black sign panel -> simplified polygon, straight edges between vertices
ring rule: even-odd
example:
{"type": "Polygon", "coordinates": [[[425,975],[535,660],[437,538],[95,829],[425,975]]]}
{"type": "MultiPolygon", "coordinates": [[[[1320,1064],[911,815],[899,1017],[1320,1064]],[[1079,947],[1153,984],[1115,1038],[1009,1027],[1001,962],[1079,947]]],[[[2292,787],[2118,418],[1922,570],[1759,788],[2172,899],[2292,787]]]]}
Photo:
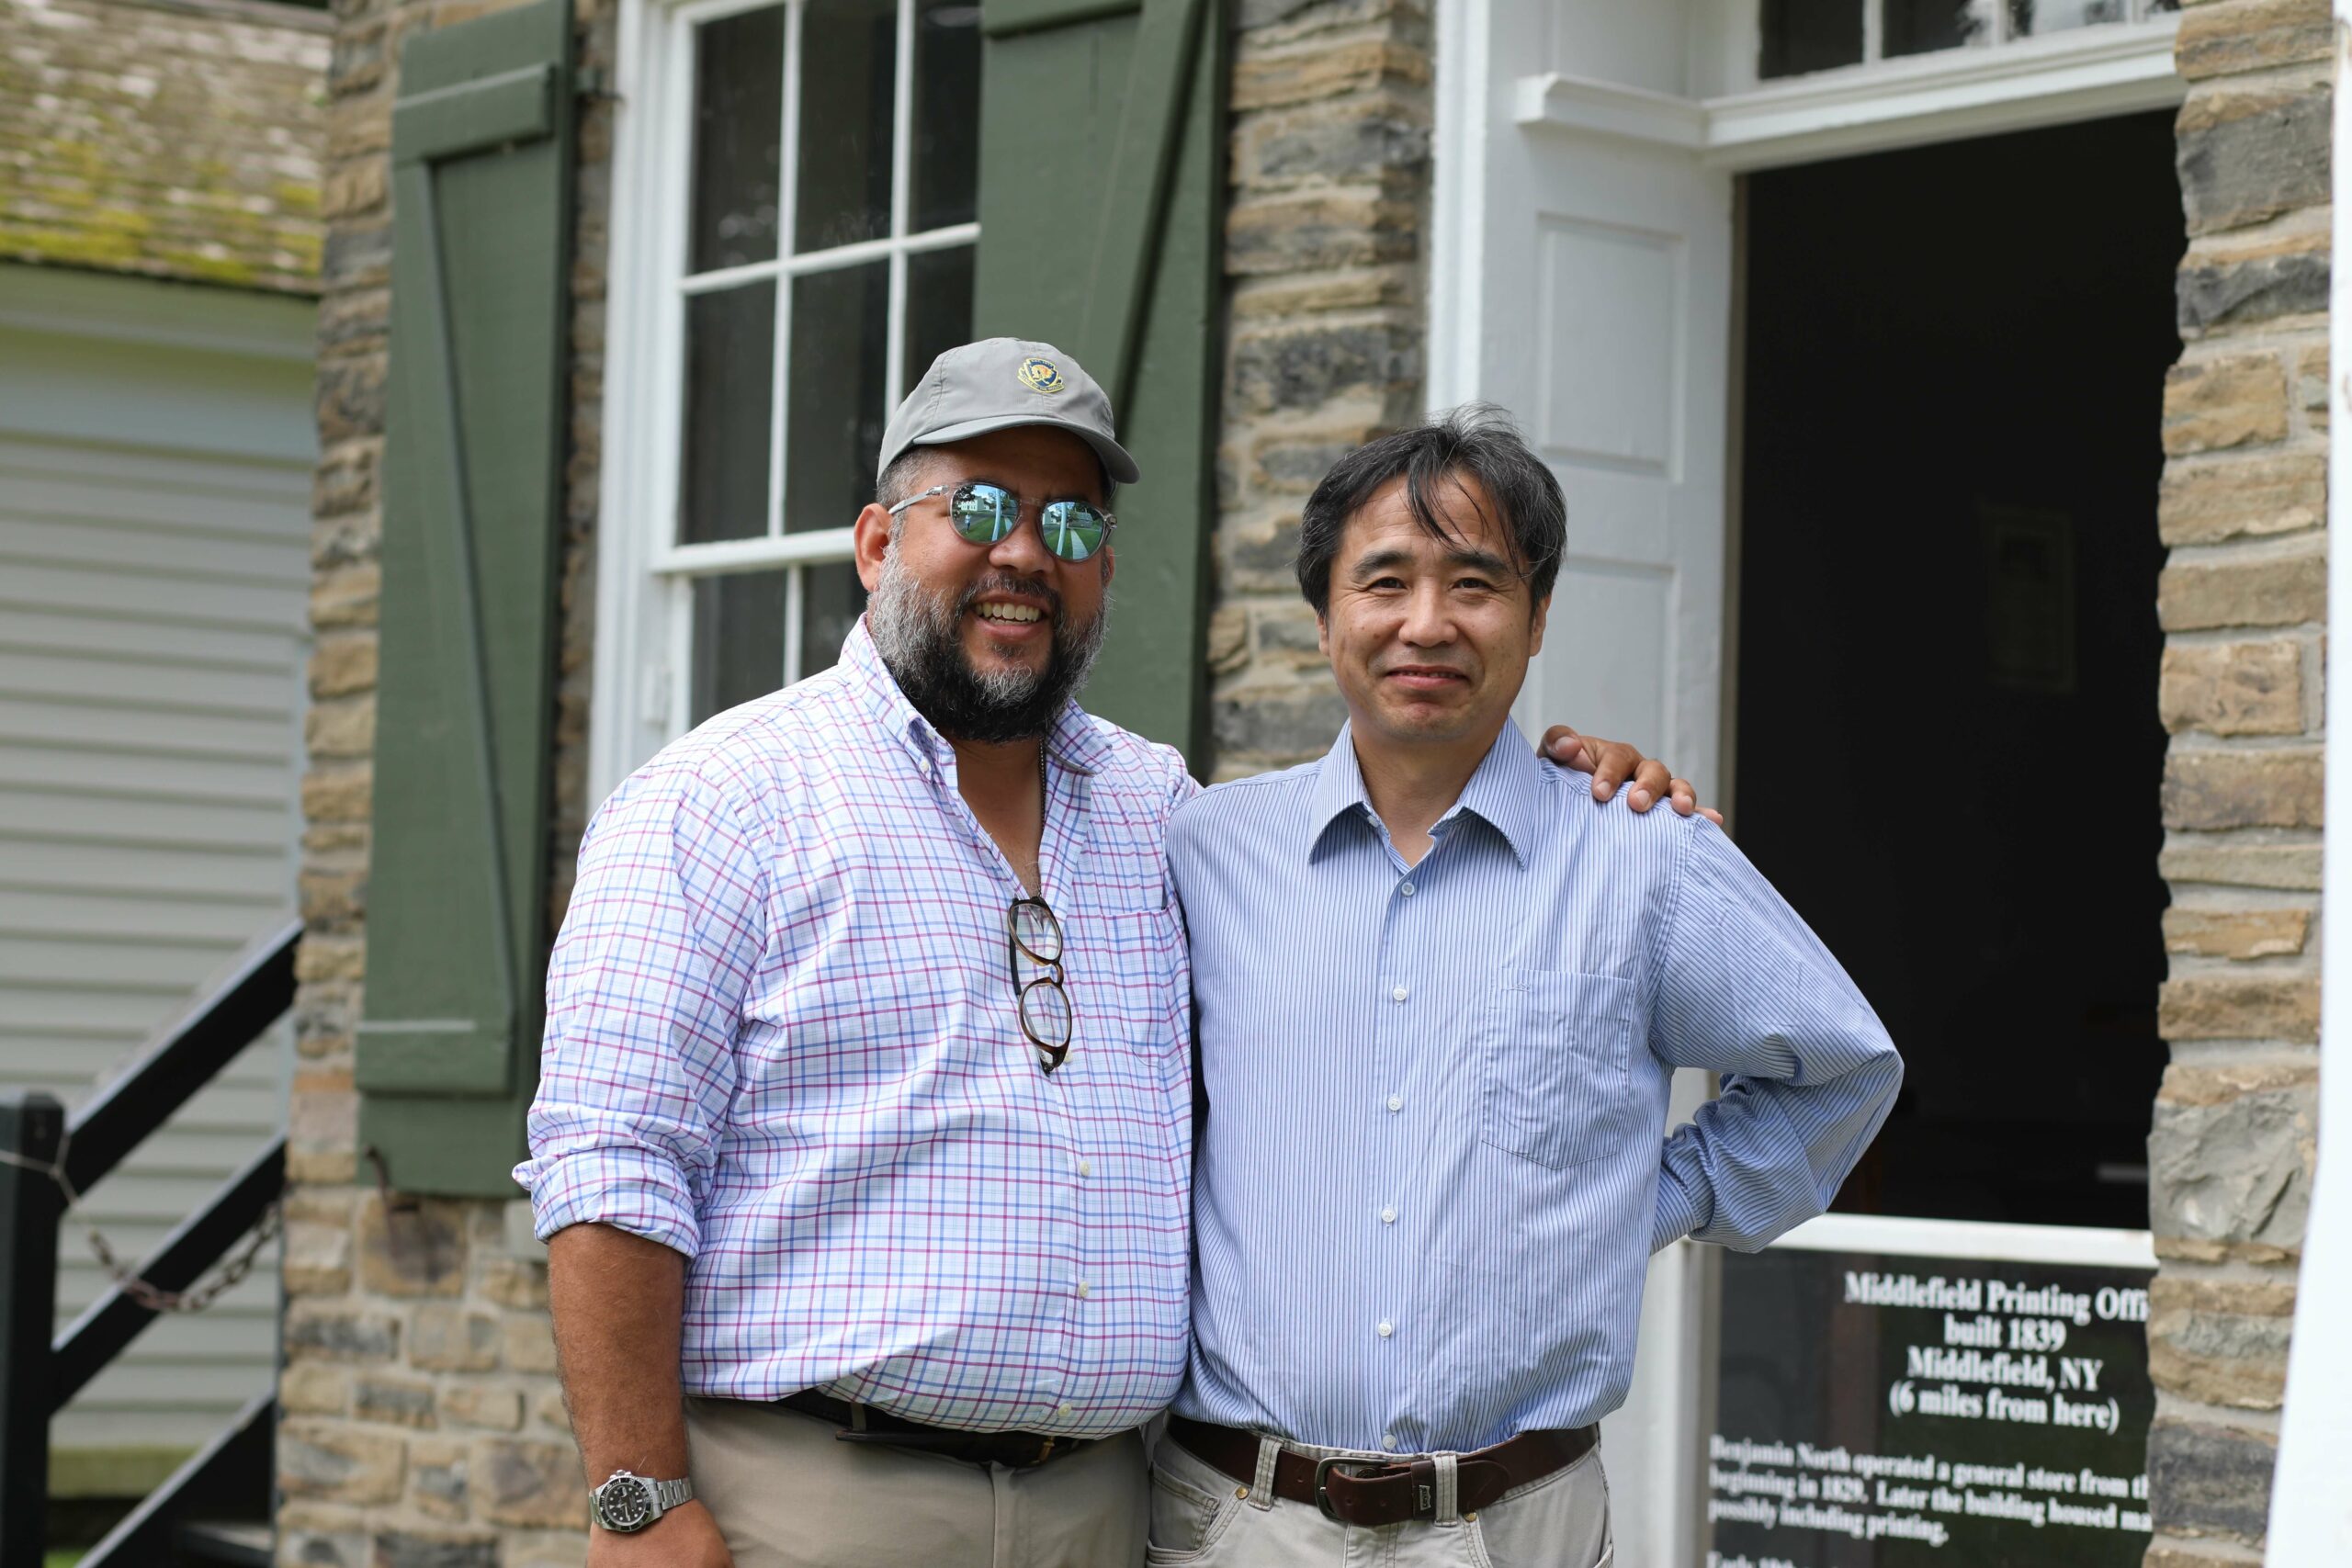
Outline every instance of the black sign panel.
{"type": "Polygon", "coordinates": [[[2149,1270],[1782,1249],[1723,1258],[1718,1422],[1709,1442],[1710,1568],[2042,1568],[2051,1565],[2137,1568],[2150,1539],[2144,1449],[2154,1404],[2145,1353],[2149,1270]]]}

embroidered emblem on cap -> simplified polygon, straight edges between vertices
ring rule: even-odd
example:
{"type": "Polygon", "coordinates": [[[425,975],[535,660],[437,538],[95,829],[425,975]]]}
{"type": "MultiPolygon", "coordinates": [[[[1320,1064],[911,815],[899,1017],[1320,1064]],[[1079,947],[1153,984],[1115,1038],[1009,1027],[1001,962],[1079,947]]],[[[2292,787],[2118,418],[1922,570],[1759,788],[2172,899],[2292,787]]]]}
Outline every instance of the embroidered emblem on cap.
{"type": "Polygon", "coordinates": [[[1061,392],[1068,385],[1058,369],[1052,362],[1039,357],[1030,357],[1023,360],[1017,372],[1020,380],[1038,392],[1051,394],[1061,392]]]}

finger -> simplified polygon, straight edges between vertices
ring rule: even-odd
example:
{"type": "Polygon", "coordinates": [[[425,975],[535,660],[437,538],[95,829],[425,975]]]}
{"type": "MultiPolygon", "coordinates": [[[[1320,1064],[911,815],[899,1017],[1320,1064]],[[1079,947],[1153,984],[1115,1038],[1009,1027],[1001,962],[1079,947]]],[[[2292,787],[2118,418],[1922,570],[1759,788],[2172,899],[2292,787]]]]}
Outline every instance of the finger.
{"type": "Polygon", "coordinates": [[[1645,812],[1669,790],[1670,775],[1664,764],[1655,760],[1642,758],[1628,746],[1632,760],[1633,789],[1629,796],[1629,804],[1635,812],[1645,812]]]}
{"type": "MultiPolygon", "coordinates": [[[[1592,793],[1596,801],[1611,800],[1619,787],[1629,781],[1641,784],[1639,770],[1645,761],[1639,750],[1626,743],[1607,741],[1588,736],[1588,745],[1598,752],[1592,793]]],[[[1645,803],[1635,809],[1646,808],[1645,803]]]]}
{"type": "Polygon", "coordinates": [[[1720,811],[1711,807],[1701,807],[1699,813],[1719,828],[1724,828],[1724,820],[1720,811]]]}
{"type": "Polygon", "coordinates": [[[1545,733],[1539,749],[1541,754],[1563,765],[1580,771],[1589,771],[1592,764],[1585,739],[1571,728],[1565,726],[1552,726],[1545,733]]]}
{"type": "Polygon", "coordinates": [[[1693,815],[1698,807],[1694,789],[1686,780],[1677,777],[1670,781],[1670,799],[1673,808],[1679,815],[1686,817],[1693,815]]]}

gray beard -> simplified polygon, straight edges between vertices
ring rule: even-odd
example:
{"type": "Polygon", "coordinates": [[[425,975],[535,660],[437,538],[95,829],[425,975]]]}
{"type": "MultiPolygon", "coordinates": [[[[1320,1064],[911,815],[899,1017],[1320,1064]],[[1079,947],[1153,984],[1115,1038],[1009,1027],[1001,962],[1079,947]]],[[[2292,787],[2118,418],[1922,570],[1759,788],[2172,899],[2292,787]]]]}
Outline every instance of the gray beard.
{"type": "Polygon", "coordinates": [[[986,577],[955,598],[929,592],[904,565],[894,542],[888,550],[865,612],[869,632],[886,666],[910,704],[946,739],[996,744],[1047,735],[1059,711],[1081,687],[1100,650],[1107,626],[1109,601],[1082,626],[1066,617],[1059,596],[1043,584],[999,573],[986,577]],[[982,598],[1003,593],[1045,598],[1053,636],[1050,657],[1043,671],[1016,669],[980,670],[967,658],[959,637],[963,614],[982,598]]]}

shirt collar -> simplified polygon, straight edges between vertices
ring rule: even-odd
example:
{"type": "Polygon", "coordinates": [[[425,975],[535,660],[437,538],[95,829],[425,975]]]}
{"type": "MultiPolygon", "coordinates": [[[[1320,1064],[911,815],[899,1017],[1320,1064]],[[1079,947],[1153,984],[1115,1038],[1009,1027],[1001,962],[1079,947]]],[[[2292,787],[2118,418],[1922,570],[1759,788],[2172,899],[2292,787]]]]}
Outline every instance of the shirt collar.
{"type": "MultiPolygon", "coordinates": [[[[1515,722],[1508,719],[1453,806],[1438,822],[1432,835],[1441,836],[1447,823],[1466,811],[1490,825],[1503,839],[1524,867],[1535,844],[1544,809],[1542,768],[1549,765],[1537,758],[1515,722]]],[[[1306,851],[1310,862],[1334,821],[1352,813],[1376,822],[1352,743],[1351,724],[1344,724],[1334,744],[1318,764],[1306,822],[1306,851]]]]}
{"type": "MultiPolygon", "coordinates": [[[[845,639],[839,662],[868,716],[921,761],[943,768],[952,764],[953,747],[909,701],[886,665],[861,615],[845,639]]],[[[1110,746],[1094,723],[1073,700],[1058,712],[1046,741],[1049,758],[1057,766],[1091,775],[1107,762],[1110,746]]]]}

